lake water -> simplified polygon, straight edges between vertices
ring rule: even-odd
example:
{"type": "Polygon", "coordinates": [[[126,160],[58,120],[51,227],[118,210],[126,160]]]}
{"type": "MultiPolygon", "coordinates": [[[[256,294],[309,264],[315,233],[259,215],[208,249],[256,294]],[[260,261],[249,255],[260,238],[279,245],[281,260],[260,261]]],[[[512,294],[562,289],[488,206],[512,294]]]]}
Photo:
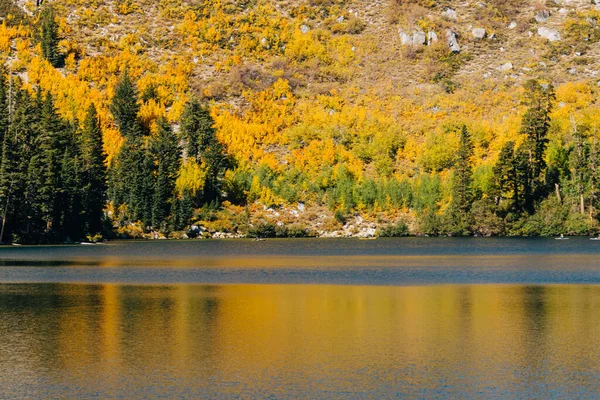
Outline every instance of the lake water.
{"type": "Polygon", "coordinates": [[[357,240],[183,241],[119,242],[96,246],[0,247],[0,399],[11,398],[473,398],[596,398],[600,396],[600,243],[581,238],[558,242],[552,239],[411,239],[357,240]]]}

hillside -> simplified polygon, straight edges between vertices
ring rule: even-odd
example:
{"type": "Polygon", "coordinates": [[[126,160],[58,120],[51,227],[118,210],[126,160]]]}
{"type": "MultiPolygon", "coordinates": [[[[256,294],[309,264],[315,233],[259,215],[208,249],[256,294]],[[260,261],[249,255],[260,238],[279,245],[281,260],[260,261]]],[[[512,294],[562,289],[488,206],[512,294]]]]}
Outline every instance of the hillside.
{"type": "MultiPolygon", "coordinates": [[[[545,164],[564,171],[561,223],[549,230],[523,228],[529,216],[521,218],[515,229],[506,211],[485,210],[485,217],[505,221],[467,229],[476,234],[544,234],[595,230],[595,183],[586,183],[585,195],[569,189],[574,166],[559,160],[562,149],[570,155],[577,131],[585,130],[587,146],[595,145],[600,57],[600,6],[588,0],[521,1],[513,0],[464,1],[406,0],[187,0],[48,0],[42,7],[52,7],[59,26],[59,50],[65,62],[56,69],[43,59],[38,37],[40,9],[34,3],[20,1],[0,6],[0,55],[11,75],[20,77],[29,90],[49,91],[61,116],[68,121],[83,121],[90,103],[98,108],[109,165],[113,163],[125,139],[109,108],[117,83],[126,70],[131,76],[139,94],[139,117],[154,135],[157,121],[164,116],[178,133],[186,105],[193,97],[210,107],[217,139],[233,162],[221,178],[223,209],[196,213],[195,219],[212,231],[239,233],[250,223],[231,220],[247,203],[260,226],[282,221],[323,235],[332,231],[355,233],[383,226],[406,226],[412,234],[445,233],[440,220],[453,206],[452,184],[463,124],[468,128],[474,151],[469,158],[475,204],[491,200],[498,183],[493,171],[503,147],[513,140],[517,146],[527,141],[520,124],[527,107],[523,88],[531,78],[554,85],[556,96],[550,116],[545,164]],[[581,195],[591,220],[568,229],[568,223],[580,210],[581,195]],[[307,204],[309,211],[299,211],[297,203],[307,204]],[[423,222],[428,214],[438,222],[423,222]]],[[[202,187],[203,172],[183,163],[177,188],[181,191],[202,187]]],[[[536,202],[536,209],[554,194],[549,188],[536,202]]],[[[552,190],[554,183],[544,178],[552,190]]]]}

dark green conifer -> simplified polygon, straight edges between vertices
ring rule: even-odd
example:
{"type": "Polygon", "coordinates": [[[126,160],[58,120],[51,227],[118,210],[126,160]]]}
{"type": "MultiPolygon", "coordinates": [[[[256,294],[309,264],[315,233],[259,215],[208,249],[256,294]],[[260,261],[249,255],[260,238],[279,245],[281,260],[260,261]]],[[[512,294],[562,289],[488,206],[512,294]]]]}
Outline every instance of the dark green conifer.
{"type": "Polygon", "coordinates": [[[102,223],[103,209],[106,204],[107,176],[106,161],[106,155],[103,148],[103,138],[98,116],[95,106],[93,104],[88,108],[81,135],[81,142],[82,206],[85,217],[85,231],[89,234],[96,234],[102,231],[102,223]]]}
{"type": "Polygon", "coordinates": [[[172,209],[172,212],[174,212],[174,226],[176,230],[182,230],[188,228],[190,219],[192,218],[194,209],[194,200],[192,195],[187,191],[185,191],[179,195],[175,197],[175,205],[172,209]]]}
{"type": "Polygon", "coordinates": [[[157,123],[158,129],[156,136],[153,141],[153,151],[156,156],[158,169],[157,171],[152,218],[154,227],[164,231],[168,229],[168,218],[170,214],[177,211],[173,206],[175,193],[175,184],[179,171],[181,160],[181,153],[177,137],[173,132],[171,127],[164,119],[160,119],[157,123]]]}
{"type": "Polygon", "coordinates": [[[597,140],[594,135],[590,147],[589,166],[590,170],[589,183],[590,190],[589,191],[590,217],[595,219],[597,211],[596,210],[598,206],[598,192],[600,184],[600,147],[598,144],[597,140]]]}
{"type": "Polygon", "coordinates": [[[519,212],[521,205],[521,194],[519,188],[518,173],[515,160],[515,142],[509,141],[502,148],[497,162],[494,167],[493,171],[498,192],[497,197],[497,201],[499,204],[503,198],[509,200],[513,211],[519,212]]]}
{"type": "Polygon", "coordinates": [[[45,5],[42,9],[39,20],[40,26],[40,39],[42,50],[42,54],[43,58],[50,62],[52,66],[59,68],[63,66],[63,58],[58,49],[58,45],[60,40],[58,33],[58,24],[56,23],[54,11],[51,6],[45,5]]]}
{"type": "Polygon", "coordinates": [[[204,162],[206,169],[206,177],[201,200],[205,203],[209,203],[213,201],[218,201],[221,193],[222,177],[225,171],[230,165],[228,158],[224,153],[223,147],[216,137],[216,132],[214,126],[214,121],[207,107],[201,105],[198,100],[193,100],[187,105],[182,118],[181,135],[186,144],[186,149],[187,157],[194,159],[198,162],[204,162]]]}
{"type": "Polygon", "coordinates": [[[27,240],[27,233],[34,230],[37,223],[36,216],[31,211],[33,207],[32,203],[33,199],[27,195],[28,189],[28,170],[31,160],[39,151],[39,147],[35,141],[36,135],[35,129],[38,115],[31,99],[26,91],[18,89],[20,85],[18,81],[14,83],[15,89],[10,99],[13,105],[7,134],[4,138],[2,150],[2,161],[0,165],[0,206],[2,210],[2,226],[0,234],[0,242],[15,240],[27,240]]]}
{"type": "Polygon", "coordinates": [[[451,230],[456,234],[463,235],[469,234],[472,223],[470,213],[473,200],[471,159],[473,155],[473,146],[469,132],[466,126],[462,126],[459,147],[457,152],[452,185],[452,201],[450,207],[450,211],[452,222],[451,230]]]}
{"type": "Polygon", "coordinates": [[[578,126],[574,129],[573,136],[573,142],[570,151],[569,161],[571,172],[571,181],[574,193],[577,196],[579,204],[579,210],[581,214],[585,214],[585,197],[589,184],[591,176],[590,161],[590,146],[587,137],[587,128],[582,126],[578,126]]]}
{"type": "Polygon", "coordinates": [[[39,172],[41,176],[39,177],[41,185],[39,189],[40,198],[39,199],[47,232],[53,235],[60,232],[60,222],[62,213],[60,197],[64,190],[60,177],[60,172],[62,168],[62,163],[64,151],[69,145],[67,134],[67,128],[57,112],[51,95],[48,93],[44,96],[41,106],[39,129],[38,133],[39,147],[42,153],[43,161],[43,166],[39,172]]]}
{"type": "MultiPolygon", "coordinates": [[[[9,111],[8,106],[9,84],[6,78],[4,68],[0,66],[0,144],[3,143],[4,138],[7,133],[9,125],[9,111]]],[[[0,160],[1,163],[1,157],[0,160]]]]}
{"type": "Polygon", "coordinates": [[[525,85],[525,104],[528,108],[523,117],[519,133],[525,135],[526,139],[516,153],[524,153],[519,157],[527,159],[521,161],[522,167],[527,169],[524,173],[528,180],[525,185],[523,194],[524,200],[524,207],[530,214],[534,212],[536,202],[542,199],[547,194],[548,188],[546,187],[545,176],[546,169],[545,154],[548,142],[547,136],[550,125],[550,114],[555,96],[554,89],[551,84],[545,85],[536,80],[530,80],[525,85]]]}
{"type": "Polygon", "coordinates": [[[57,233],[62,240],[73,241],[82,239],[85,235],[86,226],[85,222],[86,211],[83,206],[82,197],[85,193],[82,183],[82,159],[80,149],[76,144],[74,133],[71,136],[71,146],[64,149],[61,165],[60,176],[60,184],[62,188],[59,194],[59,206],[61,214],[60,225],[61,230],[57,233]]]}
{"type": "Polygon", "coordinates": [[[110,109],[114,117],[115,122],[121,133],[126,138],[137,135],[141,135],[142,131],[139,129],[138,118],[139,107],[138,102],[138,95],[136,87],[129,74],[128,70],[126,70],[117,84],[115,88],[110,109]]]}

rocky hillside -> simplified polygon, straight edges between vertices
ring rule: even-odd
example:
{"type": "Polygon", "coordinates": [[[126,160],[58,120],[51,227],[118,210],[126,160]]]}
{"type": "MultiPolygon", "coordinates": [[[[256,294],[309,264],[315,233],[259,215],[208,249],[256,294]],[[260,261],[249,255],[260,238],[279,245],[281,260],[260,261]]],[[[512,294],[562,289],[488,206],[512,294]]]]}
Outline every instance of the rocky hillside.
{"type": "MultiPolygon", "coordinates": [[[[191,83],[195,90],[222,83],[224,77],[232,79],[227,63],[241,67],[242,77],[256,84],[268,84],[268,75],[290,66],[286,46],[290,35],[298,29],[308,36],[310,31],[335,37],[349,37],[354,55],[348,64],[350,75],[343,80],[364,90],[380,84],[403,88],[442,80],[448,84],[464,84],[478,80],[517,83],[532,77],[545,77],[557,83],[596,78],[600,35],[598,4],[589,0],[500,0],[478,1],[392,0],[357,1],[349,0],[191,1],[173,0],[98,0],[91,3],[78,0],[47,0],[57,8],[62,20],[69,51],[80,57],[104,55],[127,49],[138,54],[144,54],[159,63],[166,63],[175,56],[184,56],[194,65],[191,83]],[[461,56],[447,61],[446,46],[461,56]],[[272,65],[276,57],[284,57],[272,65]]],[[[311,73],[303,71],[298,83],[307,86],[333,80],[331,74],[320,76],[311,68],[311,73]]],[[[16,4],[25,14],[35,15],[35,2],[19,0],[16,4]]],[[[8,13],[18,14],[8,0],[0,11],[5,18],[8,13]]],[[[290,76],[299,71],[287,71],[290,76]]]]}
{"type": "MultiPolygon", "coordinates": [[[[590,143],[596,138],[600,57],[600,7],[595,0],[496,0],[464,1],[434,0],[98,0],[47,0],[41,7],[52,6],[60,28],[60,51],[65,63],[56,69],[43,60],[38,33],[39,4],[21,0],[0,7],[0,57],[12,75],[18,75],[30,91],[38,87],[51,93],[63,118],[81,121],[90,103],[97,105],[110,162],[124,143],[109,108],[116,82],[126,69],[135,80],[140,99],[139,117],[152,131],[158,118],[165,117],[178,131],[185,105],[194,97],[210,107],[216,135],[236,165],[223,177],[225,195],[237,191],[252,204],[280,207],[300,202],[338,212],[340,222],[350,213],[385,222],[414,217],[427,212],[442,216],[451,203],[450,186],[462,128],[465,124],[473,140],[473,187],[482,201],[489,197],[494,183],[493,168],[506,143],[526,140],[519,128],[526,108],[522,102],[524,84],[533,78],[557,88],[548,135],[547,163],[559,162],[563,150],[568,154],[577,127],[586,126],[590,143]]],[[[196,173],[184,165],[181,174],[191,187],[196,173]]]]}
{"type": "MultiPolygon", "coordinates": [[[[599,60],[598,54],[600,35],[598,4],[589,0],[497,0],[481,1],[385,0],[363,1],[341,0],[235,1],[101,0],[93,2],[52,0],[64,20],[65,36],[80,45],[81,56],[93,56],[123,49],[126,45],[137,53],[142,53],[159,62],[166,62],[174,55],[188,55],[195,66],[192,83],[197,88],[223,80],[222,63],[245,65],[247,69],[276,70],[282,67],[283,59],[276,65],[269,64],[274,57],[286,57],[286,36],[296,29],[308,35],[310,30],[338,36],[347,35],[354,45],[351,50],[357,54],[350,64],[352,75],[348,82],[363,88],[384,84],[405,87],[445,79],[461,84],[475,79],[518,82],[529,78],[542,76],[559,83],[595,77],[599,60]],[[443,59],[448,55],[437,46],[448,47],[461,56],[451,61],[443,59]],[[232,56],[239,56],[239,60],[226,60],[232,56]]],[[[314,76],[304,73],[302,84],[317,83],[331,77],[314,76]]],[[[30,15],[33,10],[32,2],[18,2],[30,15]]]]}

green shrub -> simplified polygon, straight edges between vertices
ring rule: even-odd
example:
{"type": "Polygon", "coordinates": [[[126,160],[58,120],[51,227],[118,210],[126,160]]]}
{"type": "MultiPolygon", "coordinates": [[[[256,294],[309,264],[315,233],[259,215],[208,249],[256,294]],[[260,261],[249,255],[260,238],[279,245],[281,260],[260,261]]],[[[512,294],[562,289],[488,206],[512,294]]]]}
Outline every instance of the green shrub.
{"type": "Polygon", "coordinates": [[[399,221],[398,223],[392,224],[387,225],[380,229],[378,233],[378,237],[403,237],[409,235],[409,231],[408,227],[404,221],[399,221]]]}
{"type": "Polygon", "coordinates": [[[248,236],[252,237],[261,238],[273,238],[277,236],[276,225],[270,222],[261,221],[249,227],[248,232],[248,236]]]}

